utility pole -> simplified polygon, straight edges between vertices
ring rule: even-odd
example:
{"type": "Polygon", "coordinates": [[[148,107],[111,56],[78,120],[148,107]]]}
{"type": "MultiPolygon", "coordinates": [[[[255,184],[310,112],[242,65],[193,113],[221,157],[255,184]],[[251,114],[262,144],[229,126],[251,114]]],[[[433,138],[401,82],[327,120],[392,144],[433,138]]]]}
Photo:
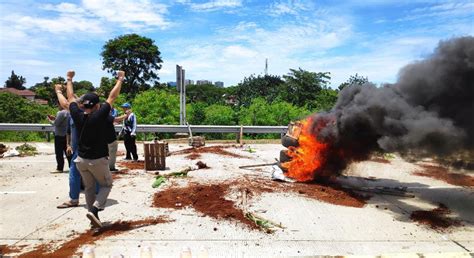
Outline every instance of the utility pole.
{"type": "Polygon", "coordinates": [[[181,66],[177,65],[176,66],[176,86],[179,91],[180,99],[180,125],[185,125],[186,121],[186,94],[185,75],[185,71],[181,66]]]}
{"type": "Polygon", "coordinates": [[[267,75],[268,75],[268,58],[266,58],[265,63],[265,70],[264,74],[267,75]]]}

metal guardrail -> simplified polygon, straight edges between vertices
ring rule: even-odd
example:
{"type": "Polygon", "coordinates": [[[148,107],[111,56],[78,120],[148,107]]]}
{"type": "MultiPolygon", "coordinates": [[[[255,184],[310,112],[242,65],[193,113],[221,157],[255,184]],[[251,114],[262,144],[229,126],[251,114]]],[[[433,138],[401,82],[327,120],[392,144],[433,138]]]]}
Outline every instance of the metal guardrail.
{"type": "MultiPolygon", "coordinates": [[[[25,131],[48,132],[53,132],[54,130],[53,126],[49,124],[31,124],[9,123],[0,123],[0,131],[25,131]]],[[[154,132],[163,133],[187,133],[189,128],[185,125],[153,125],[139,124],[137,127],[137,132],[142,133],[148,132],[150,133],[154,132]]],[[[191,129],[193,133],[239,133],[241,129],[241,126],[232,126],[210,125],[190,125],[191,129]]],[[[285,133],[288,127],[286,126],[242,126],[243,133],[263,134],[266,133],[285,133]]],[[[122,127],[120,124],[115,126],[116,131],[120,131],[122,127]]]]}

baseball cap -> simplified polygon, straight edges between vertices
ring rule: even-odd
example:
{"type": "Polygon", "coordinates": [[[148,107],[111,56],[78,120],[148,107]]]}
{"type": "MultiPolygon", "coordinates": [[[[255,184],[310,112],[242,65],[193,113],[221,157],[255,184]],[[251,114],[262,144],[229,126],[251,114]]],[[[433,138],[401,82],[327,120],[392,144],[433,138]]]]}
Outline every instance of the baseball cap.
{"type": "Polygon", "coordinates": [[[130,109],[131,108],[131,104],[127,102],[128,103],[123,103],[125,104],[121,105],[122,108],[126,108],[130,109]]]}
{"type": "Polygon", "coordinates": [[[82,98],[82,104],[83,104],[85,108],[91,108],[93,107],[100,102],[98,95],[94,93],[86,93],[82,98]]]}

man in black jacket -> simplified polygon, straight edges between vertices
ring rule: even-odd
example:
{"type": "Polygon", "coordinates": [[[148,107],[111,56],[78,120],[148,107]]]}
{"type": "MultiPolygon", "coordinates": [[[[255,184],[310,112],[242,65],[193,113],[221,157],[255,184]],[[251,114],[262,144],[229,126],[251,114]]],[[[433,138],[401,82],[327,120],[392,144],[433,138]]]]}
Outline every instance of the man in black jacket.
{"type": "Polygon", "coordinates": [[[118,72],[118,79],[116,84],[110,93],[106,102],[101,105],[99,103],[99,97],[94,93],[87,93],[82,97],[83,110],[81,110],[75,100],[72,79],[74,76],[74,71],[68,71],[67,76],[67,100],[65,99],[60,90],[56,90],[59,102],[63,105],[69,105],[70,114],[76,126],[78,135],[78,157],[74,160],[80,173],[84,183],[86,201],[88,210],[87,217],[91,222],[94,227],[100,228],[102,224],[99,219],[98,212],[103,210],[112,187],[112,177],[109,169],[108,156],[108,149],[109,123],[108,119],[111,107],[120,93],[121,87],[125,74],[122,70],[118,72]],[[96,195],[96,181],[101,187],[96,195]]]}

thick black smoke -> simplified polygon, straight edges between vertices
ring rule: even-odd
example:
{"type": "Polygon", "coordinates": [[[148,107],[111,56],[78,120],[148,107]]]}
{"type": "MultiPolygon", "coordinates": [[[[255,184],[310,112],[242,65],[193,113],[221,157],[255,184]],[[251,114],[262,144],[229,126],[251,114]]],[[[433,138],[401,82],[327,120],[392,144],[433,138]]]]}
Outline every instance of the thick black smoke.
{"type": "Polygon", "coordinates": [[[394,151],[405,152],[411,150],[417,150],[432,154],[449,154],[462,149],[474,150],[474,37],[463,37],[440,42],[434,53],[424,60],[406,66],[400,70],[397,83],[376,88],[374,84],[358,85],[352,85],[343,89],[339,94],[338,100],[334,108],[328,114],[315,114],[313,130],[320,140],[331,143],[335,155],[329,154],[328,160],[340,158],[341,155],[350,156],[358,155],[363,156],[378,148],[388,151],[394,151]]]}

